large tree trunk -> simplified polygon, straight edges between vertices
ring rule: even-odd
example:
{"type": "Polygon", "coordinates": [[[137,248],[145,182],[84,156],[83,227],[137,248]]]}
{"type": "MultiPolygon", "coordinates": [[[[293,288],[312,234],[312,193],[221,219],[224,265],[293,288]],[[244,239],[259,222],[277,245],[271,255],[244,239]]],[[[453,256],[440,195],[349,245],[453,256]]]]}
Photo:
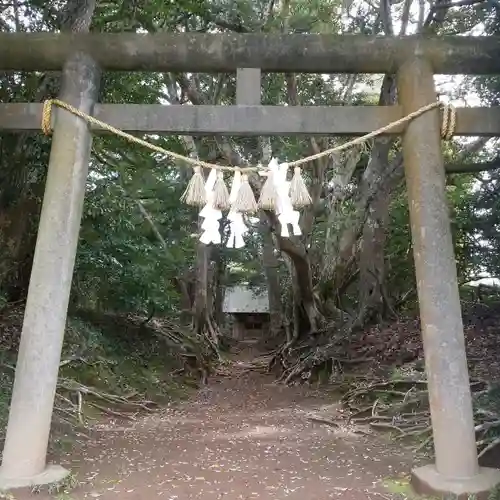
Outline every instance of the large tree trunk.
{"type": "MultiPolygon", "coordinates": [[[[360,247],[358,243],[372,212],[374,202],[381,191],[391,192],[386,186],[393,183],[398,184],[402,178],[402,170],[400,160],[389,163],[389,152],[394,142],[393,138],[380,137],[374,140],[369,162],[363,174],[354,204],[354,210],[348,214],[341,214],[342,202],[345,187],[351,178],[360,155],[360,150],[355,150],[348,156],[344,170],[337,178],[335,183],[338,187],[338,192],[334,197],[334,202],[329,219],[329,226],[337,230],[327,235],[324,253],[328,255],[322,274],[324,280],[332,281],[330,288],[336,292],[345,288],[346,284],[351,282],[351,276],[360,247]]],[[[396,94],[395,80],[392,75],[385,75],[382,85],[379,100],[379,105],[389,105],[394,103],[396,94]]]]}
{"type": "MultiPolygon", "coordinates": [[[[359,278],[359,313],[353,326],[361,327],[368,322],[375,319],[380,321],[388,310],[392,310],[385,288],[385,254],[386,228],[389,211],[390,199],[394,190],[401,181],[403,174],[401,167],[392,173],[387,171],[389,167],[389,152],[394,140],[386,138],[377,138],[374,142],[370,161],[364,176],[360,191],[364,193],[374,192],[373,198],[369,203],[365,216],[358,219],[363,221],[362,238],[360,247],[359,278]],[[382,183],[376,180],[382,178],[382,183]]],[[[396,101],[396,93],[395,76],[386,73],[383,81],[379,98],[379,105],[393,105],[396,101]]],[[[431,12],[423,25],[419,27],[419,31],[427,34],[436,32],[445,19],[449,6],[442,6],[443,8],[431,12]]],[[[352,251],[355,244],[355,230],[348,231],[344,246],[339,253],[352,251]]],[[[382,16],[387,33],[393,34],[392,20],[390,16],[390,10],[382,9],[382,16]]],[[[403,22],[401,34],[406,31],[406,22],[403,22]]],[[[398,158],[394,163],[396,165],[401,162],[398,158]]],[[[437,3],[443,3],[444,0],[438,0],[437,3]]]]}
{"type": "Polygon", "coordinates": [[[213,248],[198,242],[197,254],[195,295],[193,309],[193,327],[197,334],[204,336],[211,346],[215,354],[219,355],[220,337],[219,327],[214,320],[213,312],[214,298],[213,300],[215,287],[211,285],[212,276],[216,273],[210,272],[210,259],[213,248]]]}
{"type": "Polygon", "coordinates": [[[196,331],[201,334],[206,327],[209,320],[209,306],[208,293],[209,295],[208,279],[210,247],[199,242],[197,250],[196,275],[196,284],[194,306],[194,321],[196,331]]]}
{"type": "Polygon", "coordinates": [[[273,338],[279,335],[284,327],[283,320],[284,320],[282,307],[281,294],[281,289],[278,272],[279,263],[275,253],[275,248],[269,223],[261,214],[260,226],[263,239],[263,246],[262,261],[266,277],[269,301],[270,323],[270,336],[273,338]]]}
{"type": "Polygon", "coordinates": [[[182,276],[174,278],[173,283],[180,296],[180,303],[181,311],[180,320],[183,325],[190,325],[192,322],[192,315],[194,304],[194,292],[195,286],[193,277],[191,276],[191,272],[189,272],[188,277],[182,276]]]}
{"type": "Polygon", "coordinates": [[[223,314],[224,290],[225,290],[224,283],[224,279],[226,272],[226,268],[225,261],[223,257],[223,253],[220,246],[218,246],[213,248],[212,255],[212,272],[210,272],[210,287],[211,291],[210,296],[212,300],[212,304],[211,308],[213,311],[213,316],[215,324],[220,326],[223,322],[223,314]]]}
{"type": "Polygon", "coordinates": [[[390,194],[382,190],[376,197],[372,204],[363,229],[359,267],[359,308],[360,312],[358,318],[359,325],[361,326],[372,320],[382,321],[387,309],[386,304],[387,296],[385,292],[385,280],[386,276],[385,257],[386,229],[389,211],[390,194]]]}
{"type": "Polygon", "coordinates": [[[329,223],[337,231],[332,231],[326,239],[323,265],[321,273],[322,288],[334,295],[343,292],[352,281],[352,277],[357,268],[357,259],[360,248],[359,242],[366,222],[370,216],[373,204],[379,193],[387,193],[387,197],[402,180],[404,175],[400,156],[389,164],[382,158],[386,158],[385,154],[380,155],[380,149],[374,151],[362,179],[361,184],[353,203],[353,208],[347,215],[333,207],[329,223]]]}
{"type": "Polygon", "coordinates": [[[305,247],[293,237],[286,238],[280,236],[281,228],[275,214],[268,212],[268,217],[273,223],[273,227],[276,228],[276,235],[278,247],[281,251],[286,253],[290,260],[293,266],[294,286],[294,300],[297,311],[299,321],[295,321],[294,329],[299,328],[299,335],[305,330],[309,333],[315,332],[318,328],[320,315],[316,305],[316,301],[314,291],[311,266],[308,253],[305,247]]]}

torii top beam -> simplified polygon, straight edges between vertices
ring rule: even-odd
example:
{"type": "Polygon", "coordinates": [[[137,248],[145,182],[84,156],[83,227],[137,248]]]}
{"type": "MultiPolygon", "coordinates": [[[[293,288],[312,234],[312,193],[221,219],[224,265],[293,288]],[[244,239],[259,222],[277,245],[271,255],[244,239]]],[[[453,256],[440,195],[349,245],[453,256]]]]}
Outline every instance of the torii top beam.
{"type": "Polygon", "coordinates": [[[20,70],[33,71],[60,70],[70,55],[76,51],[86,52],[105,70],[127,71],[234,72],[238,67],[259,68],[266,72],[353,73],[391,73],[396,71],[403,62],[416,56],[421,56],[430,63],[435,74],[500,74],[500,37],[466,37],[460,36],[426,37],[413,36],[403,37],[376,37],[359,35],[279,34],[202,34],[198,33],[168,34],[102,33],[80,34],[24,33],[0,33],[0,70],[20,70]]]}

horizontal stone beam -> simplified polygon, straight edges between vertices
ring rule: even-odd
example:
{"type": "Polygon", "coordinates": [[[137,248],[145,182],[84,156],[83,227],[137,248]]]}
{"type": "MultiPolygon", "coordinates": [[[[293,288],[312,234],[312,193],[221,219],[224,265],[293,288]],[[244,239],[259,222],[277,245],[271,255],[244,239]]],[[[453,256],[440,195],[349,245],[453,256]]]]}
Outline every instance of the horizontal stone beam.
{"type": "MultiPolygon", "coordinates": [[[[198,106],[174,105],[99,104],[95,107],[94,116],[100,120],[126,132],[156,134],[258,136],[274,135],[279,136],[316,135],[359,136],[371,132],[401,118],[402,110],[400,106],[340,106],[336,107],[318,106],[216,106],[202,105],[198,106]]],[[[500,107],[488,108],[458,108],[455,135],[492,137],[500,136],[500,107]]],[[[0,131],[40,131],[42,112],[42,104],[9,103],[0,105],[0,131]]],[[[402,133],[404,126],[400,126],[394,129],[394,134],[402,133]]],[[[103,133],[98,127],[92,127],[96,133],[103,133]]],[[[54,107],[54,114],[61,112],[58,108],[54,107]]]]}
{"type": "Polygon", "coordinates": [[[500,159],[491,161],[476,163],[451,163],[445,164],[446,173],[451,174],[472,173],[476,173],[488,171],[493,170],[500,170],[500,159]]]}
{"type": "Polygon", "coordinates": [[[413,36],[403,37],[377,37],[361,35],[291,34],[265,34],[261,33],[243,34],[226,33],[214,34],[190,33],[160,34],[112,33],[73,34],[32,33],[0,33],[0,70],[60,70],[63,64],[74,51],[85,51],[106,70],[176,72],[233,72],[238,68],[259,68],[266,72],[355,73],[394,73],[405,60],[418,56],[425,58],[429,61],[435,74],[491,74],[500,73],[500,37],[468,37],[460,36],[426,37],[413,36]]]}

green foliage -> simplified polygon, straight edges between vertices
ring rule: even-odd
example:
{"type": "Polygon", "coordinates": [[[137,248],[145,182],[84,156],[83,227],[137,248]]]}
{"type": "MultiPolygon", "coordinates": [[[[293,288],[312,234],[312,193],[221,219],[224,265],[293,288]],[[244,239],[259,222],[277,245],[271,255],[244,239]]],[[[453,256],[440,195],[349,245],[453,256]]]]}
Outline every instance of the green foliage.
{"type": "Polygon", "coordinates": [[[108,172],[107,178],[100,170],[101,178],[92,181],[93,186],[87,194],[77,261],[74,288],[75,302],[81,305],[106,310],[142,312],[148,314],[153,306],[157,312],[173,312],[179,298],[171,280],[183,269],[187,270],[194,259],[195,241],[190,235],[195,228],[183,222],[193,220],[190,209],[181,205],[178,200],[181,194],[179,183],[162,174],[150,160],[150,169],[133,171],[130,165],[131,175],[108,172]],[[137,201],[145,207],[168,246],[164,248],[140,210],[137,201]]]}
{"type": "Polygon", "coordinates": [[[75,360],[61,368],[61,377],[78,380],[82,384],[116,394],[139,393],[146,399],[160,401],[181,395],[182,391],[180,383],[168,374],[178,368],[181,363],[176,357],[176,352],[159,337],[155,336],[153,328],[145,327],[141,329],[121,317],[108,315],[104,316],[89,312],[82,313],[78,317],[70,319],[67,328],[63,358],[67,359],[79,353],[84,361],[75,360]]]}
{"type": "MultiPolygon", "coordinates": [[[[132,395],[159,404],[185,397],[188,391],[186,384],[196,385],[197,379],[190,380],[189,373],[182,377],[173,374],[183,366],[180,346],[172,344],[160,333],[158,325],[140,325],[132,318],[86,311],[70,319],[67,324],[59,374],[62,380],[77,382],[98,391],[119,395],[132,395]]],[[[22,317],[22,309],[2,310],[2,354],[0,358],[0,423],[1,435],[5,432],[11,395],[22,317]]],[[[72,443],[67,434],[67,426],[73,410],[64,408],[65,401],[74,400],[75,392],[59,387],[55,405],[54,426],[51,446],[65,451],[72,443]]],[[[83,413],[85,417],[98,417],[101,413],[89,404],[90,396],[83,396],[83,413]]]]}
{"type": "Polygon", "coordinates": [[[390,211],[390,215],[388,245],[386,256],[389,276],[388,275],[389,288],[393,297],[397,299],[401,298],[415,286],[414,279],[414,270],[408,206],[406,193],[405,189],[400,189],[395,195],[391,204],[390,211]]]}

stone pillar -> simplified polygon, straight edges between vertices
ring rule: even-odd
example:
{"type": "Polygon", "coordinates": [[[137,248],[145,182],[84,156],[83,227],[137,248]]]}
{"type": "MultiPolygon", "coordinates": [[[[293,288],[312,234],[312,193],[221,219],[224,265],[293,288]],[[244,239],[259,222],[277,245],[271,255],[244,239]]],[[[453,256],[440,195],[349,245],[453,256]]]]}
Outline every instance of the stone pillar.
{"type": "MultiPolygon", "coordinates": [[[[419,492],[428,494],[443,493],[480,493],[488,490],[500,481],[500,474],[495,470],[480,470],[478,464],[471,397],[455,260],[445,189],[445,177],[440,138],[440,112],[436,110],[427,113],[409,123],[403,139],[403,149],[413,247],[425,358],[436,461],[435,465],[415,469],[412,482],[419,492]]],[[[405,114],[437,100],[434,84],[432,68],[423,60],[416,59],[406,62],[398,73],[399,98],[405,114]]]]}
{"type": "MultiPolygon", "coordinates": [[[[44,197],[25,312],[0,475],[0,489],[4,489],[50,483],[61,479],[68,473],[63,468],[55,466],[46,468],[46,456],[63,339],[86,185],[91,146],[91,135],[86,121],[64,110],[57,109],[56,118],[44,197]]],[[[60,99],[90,114],[97,99],[100,70],[90,58],[83,54],[76,54],[63,66],[60,99]]]]}

